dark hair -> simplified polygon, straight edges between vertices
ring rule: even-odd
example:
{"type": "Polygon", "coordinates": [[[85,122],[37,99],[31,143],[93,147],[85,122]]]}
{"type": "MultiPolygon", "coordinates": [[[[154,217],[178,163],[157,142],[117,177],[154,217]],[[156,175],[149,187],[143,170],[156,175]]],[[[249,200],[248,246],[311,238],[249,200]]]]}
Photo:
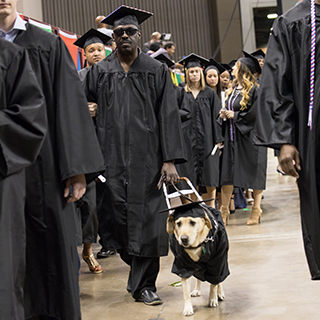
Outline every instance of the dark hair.
{"type": "Polygon", "coordinates": [[[209,70],[209,68],[205,70],[204,74],[206,83],[208,87],[210,87],[207,82],[206,75],[207,77],[207,72],[212,69],[216,70],[218,75],[218,82],[216,86],[216,92],[220,100],[221,100],[221,91],[222,91],[221,89],[220,74],[219,70],[215,67],[210,68],[209,70]]]}
{"type": "Polygon", "coordinates": [[[174,46],[176,47],[175,43],[171,42],[167,42],[164,46],[164,49],[168,49],[169,47],[169,49],[173,46],[174,46]]]}
{"type": "Polygon", "coordinates": [[[106,46],[112,46],[112,45],[114,41],[115,40],[111,39],[106,43],[106,46]]]}
{"type": "Polygon", "coordinates": [[[158,42],[154,42],[150,44],[149,50],[153,51],[154,52],[155,52],[160,49],[160,43],[158,42]]]}

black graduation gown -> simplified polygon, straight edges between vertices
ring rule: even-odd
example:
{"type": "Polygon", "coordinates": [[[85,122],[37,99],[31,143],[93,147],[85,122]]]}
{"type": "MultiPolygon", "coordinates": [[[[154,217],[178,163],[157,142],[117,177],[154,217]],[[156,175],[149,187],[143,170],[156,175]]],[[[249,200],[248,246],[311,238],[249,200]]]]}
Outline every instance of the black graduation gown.
{"type": "Polygon", "coordinates": [[[105,222],[100,219],[100,231],[109,248],[113,249],[126,248],[129,254],[145,257],[154,257],[166,255],[168,251],[168,236],[166,232],[166,218],[157,212],[166,206],[162,190],[157,189],[161,169],[164,161],[174,160],[178,163],[185,160],[182,145],[182,135],[177,104],[171,78],[166,66],[145,54],[140,52],[129,71],[125,73],[117,57],[116,51],[105,59],[91,67],[85,80],[85,87],[88,101],[96,102],[98,105],[96,123],[98,136],[106,163],[106,169],[104,175],[108,181],[103,184],[97,184],[97,195],[100,200],[98,207],[98,215],[103,214],[105,222]]]}
{"type": "Polygon", "coordinates": [[[254,86],[249,93],[250,97],[245,110],[241,111],[240,102],[242,98],[241,92],[236,98],[236,92],[231,98],[231,94],[226,102],[227,107],[230,99],[234,102],[234,117],[233,121],[234,125],[234,141],[231,141],[230,130],[230,120],[222,121],[221,117],[218,122],[223,123],[224,146],[221,158],[221,172],[220,185],[232,185],[243,188],[251,188],[255,190],[264,190],[266,182],[267,148],[256,146],[253,142],[255,118],[256,116],[256,103],[258,95],[258,87],[254,86]]]}
{"type": "Polygon", "coordinates": [[[74,204],[67,204],[63,196],[64,185],[63,181],[69,177],[85,173],[88,180],[93,179],[104,168],[103,159],[89,112],[86,99],[75,67],[67,48],[61,38],[27,23],[27,30],[19,33],[14,42],[27,49],[32,66],[45,97],[48,120],[48,133],[40,153],[35,163],[26,170],[27,184],[26,209],[27,245],[27,269],[25,285],[25,306],[26,318],[37,315],[47,315],[57,319],[73,320],[81,318],[80,311],[78,277],[78,257],[76,245],[75,217],[74,204]]]}
{"type": "MultiPolygon", "coordinates": [[[[86,192],[82,198],[76,202],[76,206],[78,214],[78,221],[77,232],[78,236],[77,238],[77,242],[79,246],[83,243],[94,243],[97,241],[98,225],[98,221],[96,205],[96,182],[92,181],[87,185],[86,192]]],[[[89,67],[86,67],[78,71],[78,74],[82,84],[89,70],[89,67]]],[[[92,119],[95,126],[95,118],[92,119]]]]}
{"type": "Polygon", "coordinates": [[[89,68],[87,67],[84,68],[78,71],[78,74],[81,82],[83,82],[89,70],[89,68]]]}
{"type": "Polygon", "coordinates": [[[213,157],[211,153],[215,145],[223,140],[222,135],[221,126],[217,123],[216,119],[219,113],[221,106],[218,96],[211,88],[207,87],[202,92],[201,90],[195,100],[191,92],[185,92],[186,97],[184,103],[180,105],[180,113],[182,124],[184,139],[187,150],[187,163],[178,166],[180,176],[187,176],[195,185],[217,187],[219,186],[219,154],[218,150],[213,157]]]}
{"type": "Polygon", "coordinates": [[[25,193],[25,173],[24,168],[30,165],[35,159],[39,152],[44,139],[47,125],[45,111],[44,98],[33,72],[25,50],[0,38],[0,163],[0,248],[3,257],[0,261],[0,272],[1,276],[0,287],[0,319],[15,319],[20,320],[24,319],[23,290],[25,270],[25,243],[26,239],[24,211],[25,193]]]}
{"type": "MultiPolygon", "coordinates": [[[[210,283],[215,285],[220,283],[225,280],[230,273],[228,265],[228,252],[229,246],[227,234],[219,211],[213,208],[206,206],[214,216],[218,224],[219,229],[213,241],[209,241],[203,245],[202,252],[199,261],[196,262],[187,254],[182,246],[180,246],[174,234],[170,234],[170,248],[175,257],[171,272],[183,278],[188,278],[193,276],[202,281],[207,281],[210,283]]],[[[215,229],[211,228],[207,237],[211,239],[214,235],[215,229]]],[[[213,218],[209,217],[213,226],[213,218]]]]}
{"type": "MultiPolygon", "coordinates": [[[[191,139],[192,127],[190,126],[191,116],[191,112],[187,106],[188,98],[184,89],[184,88],[178,86],[174,86],[178,106],[183,136],[183,140],[186,159],[190,159],[188,161],[182,164],[177,165],[176,167],[180,177],[187,177],[195,186],[196,182],[196,177],[194,168],[193,155],[193,151],[191,143],[190,144],[191,139]]],[[[176,186],[180,189],[190,189],[187,185],[183,180],[176,186]]],[[[169,193],[170,193],[175,191],[173,187],[169,187],[169,193]]]]}
{"type": "Polygon", "coordinates": [[[283,144],[292,144],[296,146],[300,154],[301,164],[300,178],[298,180],[300,195],[301,217],[305,250],[311,275],[313,280],[320,280],[320,216],[319,199],[317,189],[320,183],[320,176],[316,169],[319,164],[319,136],[320,76],[320,36],[320,7],[316,4],[317,28],[316,51],[316,75],[313,118],[313,127],[312,131],[307,125],[308,121],[310,83],[310,1],[304,0],[275,21],[269,43],[262,76],[256,127],[256,143],[278,149],[283,144]]]}

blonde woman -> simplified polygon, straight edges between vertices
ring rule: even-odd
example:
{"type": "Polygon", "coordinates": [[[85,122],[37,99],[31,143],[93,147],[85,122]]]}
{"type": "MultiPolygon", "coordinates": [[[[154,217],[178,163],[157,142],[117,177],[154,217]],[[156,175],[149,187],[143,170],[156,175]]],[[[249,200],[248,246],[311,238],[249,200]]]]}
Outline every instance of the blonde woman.
{"type": "MultiPolygon", "coordinates": [[[[188,151],[187,159],[188,163],[179,165],[178,169],[180,176],[186,175],[197,186],[204,199],[210,199],[215,198],[215,193],[216,189],[219,185],[219,151],[212,155],[212,151],[217,144],[221,143],[222,139],[221,127],[216,120],[219,116],[219,112],[221,105],[217,94],[210,88],[206,84],[202,68],[210,62],[208,60],[197,55],[193,54],[178,62],[185,65],[186,73],[186,84],[184,88],[186,97],[184,105],[184,113],[187,114],[188,121],[184,121],[182,127],[188,151]]],[[[213,200],[207,204],[215,207],[213,200]]]]}
{"type": "Polygon", "coordinates": [[[256,72],[261,73],[261,69],[258,62],[254,57],[248,55],[239,59],[233,68],[233,74],[235,78],[230,89],[226,91],[226,106],[227,110],[221,108],[220,115],[221,120],[226,119],[223,123],[224,146],[222,154],[221,169],[221,192],[222,200],[221,213],[225,224],[228,224],[228,219],[230,213],[228,207],[234,186],[244,188],[253,188],[254,202],[250,218],[247,222],[247,225],[259,224],[262,212],[260,204],[261,204],[262,190],[265,189],[267,154],[267,148],[255,146],[253,142],[253,131],[255,120],[255,116],[256,102],[258,94],[258,86],[255,78],[253,74],[256,72]]]}

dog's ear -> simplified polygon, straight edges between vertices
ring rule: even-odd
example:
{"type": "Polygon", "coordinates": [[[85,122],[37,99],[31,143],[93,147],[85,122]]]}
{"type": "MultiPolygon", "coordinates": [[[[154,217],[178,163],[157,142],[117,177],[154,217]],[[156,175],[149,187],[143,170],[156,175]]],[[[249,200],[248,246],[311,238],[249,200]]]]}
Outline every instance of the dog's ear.
{"type": "Polygon", "coordinates": [[[209,218],[207,216],[203,219],[205,220],[205,225],[210,229],[212,229],[212,224],[209,218]]]}
{"type": "Polygon", "coordinates": [[[174,232],[175,224],[173,218],[172,214],[171,216],[170,214],[167,219],[167,225],[166,229],[168,234],[173,234],[174,232]]]}

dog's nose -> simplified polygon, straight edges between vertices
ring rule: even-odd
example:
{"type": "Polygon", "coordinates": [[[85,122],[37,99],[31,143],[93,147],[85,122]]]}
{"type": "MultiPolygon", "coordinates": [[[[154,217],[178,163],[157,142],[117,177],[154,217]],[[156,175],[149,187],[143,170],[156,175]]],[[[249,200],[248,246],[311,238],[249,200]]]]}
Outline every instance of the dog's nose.
{"type": "Polygon", "coordinates": [[[180,238],[183,244],[186,245],[188,244],[188,236],[186,235],[182,235],[180,238]]]}

